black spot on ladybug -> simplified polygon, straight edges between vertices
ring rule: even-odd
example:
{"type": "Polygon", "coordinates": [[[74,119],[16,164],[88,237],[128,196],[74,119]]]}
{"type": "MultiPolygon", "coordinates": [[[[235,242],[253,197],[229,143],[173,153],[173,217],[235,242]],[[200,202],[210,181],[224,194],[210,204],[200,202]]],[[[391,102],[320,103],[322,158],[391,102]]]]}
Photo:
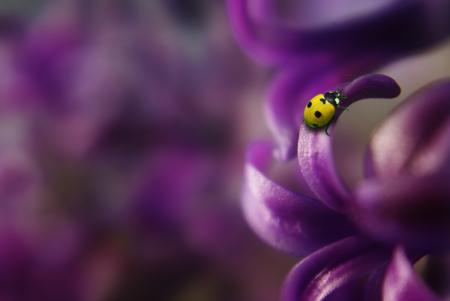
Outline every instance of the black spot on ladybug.
{"type": "Polygon", "coordinates": [[[319,127],[318,126],[318,125],[314,123],[311,125],[315,128],[319,127]]]}
{"type": "Polygon", "coordinates": [[[326,102],[327,101],[323,98],[321,98],[320,100],[324,105],[326,102]]]}
{"type": "Polygon", "coordinates": [[[307,106],[309,109],[312,105],[312,103],[310,102],[308,102],[307,106]]]}
{"type": "Polygon", "coordinates": [[[313,114],[318,118],[320,118],[322,115],[322,113],[318,111],[317,111],[313,114]]]}

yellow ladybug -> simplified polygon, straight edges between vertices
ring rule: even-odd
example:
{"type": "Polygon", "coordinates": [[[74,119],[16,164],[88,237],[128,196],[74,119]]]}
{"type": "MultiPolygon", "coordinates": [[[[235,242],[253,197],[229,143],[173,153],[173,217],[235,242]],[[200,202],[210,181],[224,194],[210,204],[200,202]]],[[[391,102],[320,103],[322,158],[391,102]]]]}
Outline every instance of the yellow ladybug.
{"type": "Polygon", "coordinates": [[[311,128],[321,128],[326,127],[325,131],[328,135],[327,131],[329,126],[333,120],[336,112],[336,108],[340,105],[341,101],[346,98],[340,91],[331,91],[323,94],[319,94],[312,98],[305,107],[304,112],[304,120],[305,124],[311,128]]]}

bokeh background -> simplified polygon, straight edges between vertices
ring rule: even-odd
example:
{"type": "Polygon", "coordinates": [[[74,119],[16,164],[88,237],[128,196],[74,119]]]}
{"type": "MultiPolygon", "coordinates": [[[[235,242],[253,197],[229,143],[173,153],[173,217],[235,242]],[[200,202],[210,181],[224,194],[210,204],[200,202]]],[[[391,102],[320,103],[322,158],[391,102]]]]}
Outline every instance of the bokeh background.
{"type": "MultiPolygon", "coordinates": [[[[246,56],[232,35],[224,1],[183,1],[67,0],[53,1],[1,0],[0,5],[0,301],[33,300],[41,301],[100,300],[205,301],[209,300],[254,301],[277,300],[283,279],[297,259],[273,250],[258,239],[248,227],[242,215],[240,205],[241,184],[246,145],[255,138],[271,137],[265,122],[264,101],[268,83],[276,70],[264,68],[246,56]]],[[[342,116],[337,127],[335,148],[339,172],[351,187],[360,179],[363,154],[372,129],[401,101],[417,89],[437,79],[450,76],[450,41],[446,40],[421,53],[410,55],[377,70],[395,78],[404,90],[399,98],[385,103],[368,101],[356,104],[342,116]]],[[[336,12],[336,18],[348,18],[354,11],[343,9],[336,12]]],[[[311,19],[321,13],[311,10],[311,19]]]]}

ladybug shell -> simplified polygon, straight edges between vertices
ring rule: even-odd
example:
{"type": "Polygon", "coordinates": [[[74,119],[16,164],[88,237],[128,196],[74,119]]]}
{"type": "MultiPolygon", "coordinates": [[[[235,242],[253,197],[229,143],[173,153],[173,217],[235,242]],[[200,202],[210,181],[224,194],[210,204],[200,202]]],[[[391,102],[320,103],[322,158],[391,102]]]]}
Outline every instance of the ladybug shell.
{"type": "Polygon", "coordinates": [[[324,94],[318,94],[309,101],[304,110],[304,121],[306,125],[312,128],[321,128],[327,126],[332,120],[336,112],[336,105],[327,100],[326,99],[324,94]]]}

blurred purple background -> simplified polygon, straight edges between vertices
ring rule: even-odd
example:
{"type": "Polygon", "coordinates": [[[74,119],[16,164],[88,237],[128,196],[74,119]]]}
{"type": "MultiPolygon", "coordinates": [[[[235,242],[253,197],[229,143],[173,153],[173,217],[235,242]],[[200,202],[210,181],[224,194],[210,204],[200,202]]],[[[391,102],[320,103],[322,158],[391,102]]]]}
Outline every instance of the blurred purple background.
{"type": "MultiPolygon", "coordinates": [[[[254,301],[277,300],[283,279],[297,259],[277,252],[259,240],[249,228],[241,213],[240,197],[245,146],[256,137],[269,137],[264,114],[264,98],[273,70],[261,67],[246,56],[232,35],[225,3],[221,1],[131,1],[109,0],[11,1],[0,2],[0,301],[33,300],[41,301],[80,300],[136,301],[141,300],[205,301],[209,300],[254,301]]],[[[358,104],[342,117],[336,132],[338,167],[347,183],[353,184],[361,177],[358,166],[349,163],[357,156],[361,158],[371,129],[396,105],[396,101],[380,105],[358,104]]],[[[425,52],[383,67],[382,72],[397,78],[404,91],[399,101],[420,86],[450,74],[450,43],[445,41],[425,52]]],[[[318,19],[319,13],[311,6],[305,22],[318,19]]]]}
{"type": "Polygon", "coordinates": [[[262,123],[260,101],[267,72],[260,70],[246,58],[231,36],[224,3],[193,1],[68,1],[45,2],[2,1],[0,17],[0,267],[0,300],[242,300],[273,300],[277,298],[280,285],[293,260],[275,252],[258,240],[249,229],[240,212],[240,187],[245,145],[262,123]]]}

